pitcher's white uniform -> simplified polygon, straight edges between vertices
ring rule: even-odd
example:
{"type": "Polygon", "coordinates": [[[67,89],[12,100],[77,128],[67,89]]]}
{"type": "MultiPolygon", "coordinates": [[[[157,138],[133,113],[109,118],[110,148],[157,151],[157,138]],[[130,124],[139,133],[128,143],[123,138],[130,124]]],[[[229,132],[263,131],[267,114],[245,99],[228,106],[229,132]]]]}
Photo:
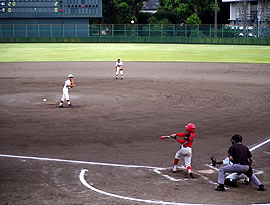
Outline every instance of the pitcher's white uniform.
{"type": "Polygon", "coordinates": [[[71,105],[69,94],[69,89],[75,86],[75,84],[73,82],[73,76],[74,75],[70,74],[68,75],[68,79],[65,81],[63,89],[63,92],[60,104],[59,105],[60,109],[61,108],[63,107],[63,103],[65,99],[66,99],[66,100],[68,104],[68,106],[72,106],[71,105]]]}
{"type": "Polygon", "coordinates": [[[63,94],[61,100],[62,101],[64,101],[66,99],[68,102],[69,100],[69,91],[71,83],[71,82],[68,78],[65,82],[63,89],[63,94]]]}
{"type": "Polygon", "coordinates": [[[122,80],[123,78],[123,62],[119,59],[121,58],[118,58],[116,64],[115,63],[116,71],[116,79],[118,79],[118,76],[120,72],[121,78],[122,80]]]}

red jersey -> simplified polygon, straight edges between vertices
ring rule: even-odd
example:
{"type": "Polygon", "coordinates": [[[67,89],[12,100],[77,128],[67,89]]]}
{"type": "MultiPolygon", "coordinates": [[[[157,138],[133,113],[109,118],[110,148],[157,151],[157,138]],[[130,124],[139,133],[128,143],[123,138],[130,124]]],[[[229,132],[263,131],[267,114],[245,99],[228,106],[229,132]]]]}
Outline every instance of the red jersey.
{"type": "Polygon", "coordinates": [[[183,137],[183,139],[180,139],[176,138],[176,139],[179,143],[183,144],[183,147],[190,147],[190,149],[193,143],[193,139],[195,138],[195,134],[193,133],[177,133],[176,136],[183,137]]]}

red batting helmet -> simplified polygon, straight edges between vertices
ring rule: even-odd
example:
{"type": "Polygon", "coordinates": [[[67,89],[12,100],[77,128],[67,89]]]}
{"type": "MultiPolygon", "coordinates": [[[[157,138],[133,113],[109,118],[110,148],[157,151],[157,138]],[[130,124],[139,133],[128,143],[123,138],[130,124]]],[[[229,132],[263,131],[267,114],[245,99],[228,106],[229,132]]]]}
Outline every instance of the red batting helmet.
{"type": "Polygon", "coordinates": [[[196,128],[195,124],[191,123],[188,123],[185,127],[187,132],[192,133],[194,133],[196,128]]]}

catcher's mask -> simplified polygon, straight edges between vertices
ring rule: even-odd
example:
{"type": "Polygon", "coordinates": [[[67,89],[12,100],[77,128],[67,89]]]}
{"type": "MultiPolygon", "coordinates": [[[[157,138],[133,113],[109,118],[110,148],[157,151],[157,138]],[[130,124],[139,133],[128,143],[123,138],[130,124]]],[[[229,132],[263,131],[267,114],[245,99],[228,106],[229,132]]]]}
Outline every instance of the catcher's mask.
{"type": "Polygon", "coordinates": [[[238,142],[242,143],[242,136],[241,136],[237,134],[236,134],[234,135],[233,135],[231,139],[233,145],[234,144],[234,140],[237,144],[238,142]]]}
{"type": "Polygon", "coordinates": [[[188,123],[185,127],[187,132],[192,133],[194,133],[196,128],[195,124],[191,123],[188,123]]]}

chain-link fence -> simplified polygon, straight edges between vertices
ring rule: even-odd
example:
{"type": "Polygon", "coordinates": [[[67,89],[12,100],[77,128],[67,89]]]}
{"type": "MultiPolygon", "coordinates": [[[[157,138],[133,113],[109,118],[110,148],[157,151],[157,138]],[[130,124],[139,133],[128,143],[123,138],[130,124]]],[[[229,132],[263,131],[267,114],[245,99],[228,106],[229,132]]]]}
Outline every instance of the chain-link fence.
{"type": "Polygon", "coordinates": [[[63,24],[59,25],[53,24],[0,24],[0,38],[10,37],[31,38],[46,38],[51,37],[55,38],[59,37],[64,38],[69,37],[73,38],[82,37],[100,37],[98,38],[107,37],[148,37],[187,38],[263,38],[270,39],[270,25],[250,26],[246,26],[240,25],[236,26],[228,25],[218,25],[216,30],[214,25],[188,25],[184,24],[176,25],[140,25],[136,24],[116,25],[98,24],[92,25],[70,24],[63,24]]]}

